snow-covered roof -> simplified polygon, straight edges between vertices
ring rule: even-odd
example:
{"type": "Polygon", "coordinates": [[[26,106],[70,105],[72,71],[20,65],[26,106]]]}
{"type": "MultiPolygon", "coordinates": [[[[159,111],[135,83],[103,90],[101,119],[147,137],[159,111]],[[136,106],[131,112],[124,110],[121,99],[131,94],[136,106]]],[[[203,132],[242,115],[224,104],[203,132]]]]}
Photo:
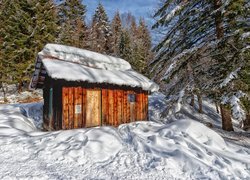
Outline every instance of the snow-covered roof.
{"type": "Polygon", "coordinates": [[[131,65],[126,61],[120,58],[118,58],[98,53],[74,47],[62,45],[54,44],[47,44],[42,51],[38,53],[38,56],[42,58],[47,57],[53,57],[53,58],[76,63],[84,65],[90,67],[103,69],[116,70],[127,70],[131,69],[131,65]]]}
{"type": "Polygon", "coordinates": [[[118,85],[123,86],[138,87],[144,90],[153,92],[159,89],[158,85],[141,74],[133,70],[128,62],[122,59],[90,51],[68,46],[53,44],[47,44],[42,51],[38,53],[36,64],[36,70],[31,81],[30,88],[42,88],[45,75],[46,74],[54,79],[63,79],[67,81],[83,81],[91,83],[104,83],[118,85]]]}

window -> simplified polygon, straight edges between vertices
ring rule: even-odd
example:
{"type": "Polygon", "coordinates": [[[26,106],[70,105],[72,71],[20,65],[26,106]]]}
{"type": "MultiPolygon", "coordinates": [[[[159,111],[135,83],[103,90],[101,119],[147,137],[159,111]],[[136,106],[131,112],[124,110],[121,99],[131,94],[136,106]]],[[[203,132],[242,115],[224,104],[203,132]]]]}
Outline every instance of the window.
{"type": "Polygon", "coordinates": [[[136,101],[136,99],[135,94],[128,94],[128,101],[131,103],[136,101]]]}

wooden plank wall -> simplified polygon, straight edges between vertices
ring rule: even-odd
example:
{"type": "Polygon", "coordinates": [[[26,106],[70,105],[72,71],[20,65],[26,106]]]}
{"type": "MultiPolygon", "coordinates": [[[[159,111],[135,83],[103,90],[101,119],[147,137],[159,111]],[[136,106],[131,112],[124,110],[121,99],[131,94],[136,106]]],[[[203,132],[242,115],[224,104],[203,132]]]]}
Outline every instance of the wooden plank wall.
{"type": "Polygon", "coordinates": [[[63,87],[62,90],[62,97],[63,101],[62,99],[63,105],[62,103],[63,109],[63,114],[62,129],[69,129],[69,88],[67,88],[63,87]]]}
{"type": "Polygon", "coordinates": [[[135,121],[147,120],[148,116],[148,93],[144,91],[136,91],[116,89],[100,89],[100,99],[101,105],[99,110],[92,110],[88,109],[90,103],[95,107],[97,102],[92,102],[88,102],[88,100],[92,101],[96,101],[95,97],[91,98],[91,93],[87,93],[92,89],[87,89],[80,87],[62,87],[62,118],[61,129],[69,129],[87,127],[102,125],[117,126],[123,123],[127,123],[135,121]],[[129,102],[128,95],[134,93],[136,101],[134,102],[129,102]],[[96,122],[100,118],[99,123],[95,122],[91,123],[90,122],[93,117],[96,122]],[[100,116],[92,117],[95,116],[92,114],[97,114],[100,110],[100,116]]]}

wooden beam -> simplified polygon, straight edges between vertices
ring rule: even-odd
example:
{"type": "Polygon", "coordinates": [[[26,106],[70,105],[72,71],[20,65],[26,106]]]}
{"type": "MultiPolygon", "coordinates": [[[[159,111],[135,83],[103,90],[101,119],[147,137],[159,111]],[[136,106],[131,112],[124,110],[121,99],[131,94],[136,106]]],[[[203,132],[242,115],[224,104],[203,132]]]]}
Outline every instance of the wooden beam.
{"type": "Polygon", "coordinates": [[[62,90],[62,107],[63,105],[62,110],[63,108],[62,113],[63,111],[62,118],[62,129],[68,129],[69,127],[69,110],[68,97],[69,93],[68,95],[68,88],[63,87],[62,90]]]}
{"type": "Polygon", "coordinates": [[[69,129],[73,129],[74,127],[74,97],[73,88],[71,87],[68,88],[69,94],[69,99],[68,97],[69,102],[68,100],[69,108],[69,129]]]}

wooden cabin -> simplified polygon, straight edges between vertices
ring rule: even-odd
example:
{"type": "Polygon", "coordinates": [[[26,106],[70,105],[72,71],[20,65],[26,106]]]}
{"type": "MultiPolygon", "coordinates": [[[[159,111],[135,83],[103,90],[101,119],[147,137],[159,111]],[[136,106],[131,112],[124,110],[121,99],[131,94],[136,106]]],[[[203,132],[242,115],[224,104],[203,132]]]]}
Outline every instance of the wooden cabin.
{"type": "Polygon", "coordinates": [[[52,130],[69,129],[107,125],[112,126],[117,126],[123,123],[146,120],[148,119],[148,95],[152,92],[158,90],[158,86],[153,82],[144,76],[134,71],[131,67],[129,63],[122,59],[109,56],[77,48],[54,44],[47,44],[42,51],[38,54],[35,66],[35,72],[32,78],[30,86],[31,89],[42,88],[44,101],[43,114],[43,125],[45,129],[52,130]]]}

